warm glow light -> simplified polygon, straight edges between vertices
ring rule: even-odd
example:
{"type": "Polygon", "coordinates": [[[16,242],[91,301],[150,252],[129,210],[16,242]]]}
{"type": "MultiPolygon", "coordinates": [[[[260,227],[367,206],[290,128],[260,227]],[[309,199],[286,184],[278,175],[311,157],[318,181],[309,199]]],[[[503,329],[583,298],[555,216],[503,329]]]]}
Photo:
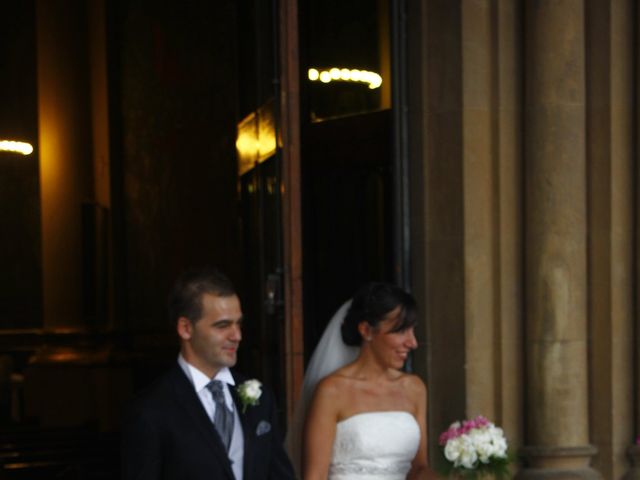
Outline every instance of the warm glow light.
{"type": "Polygon", "coordinates": [[[15,141],[9,140],[0,140],[0,151],[4,151],[11,152],[20,153],[24,155],[28,155],[33,152],[33,148],[31,144],[24,142],[15,141]]]}
{"type": "Polygon", "coordinates": [[[272,156],[276,151],[278,143],[275,124],[274,110],[273,101],[271,100],[250,114],[238,123],[236,142],[236,147],[238,162],[238,170],[240,175],[242,175],[260,163],[272,156]]]}
{"type": "Polygon", "coordinates": [[[334,67],[329,69],[319,70],[315,68],[310,68],[308,71],[308,78],[312,81],[320,81],[323,83],[329,83],[333,81],[358,82],[368,84],[368,89],[375,89],[380,87],[382,83],[382,78],[378,73],[364,70],[341,68],[334,67]]]}
{"type": "Polygon", "coordinates": [[[241,157],[255,157],[258,161],[268,157],[275,152],[276,146],[276,141],[275,136],[265,136],[258,139],[255,134],[240,132],[237,137],[236,144],[236,149],[241,157]]]}

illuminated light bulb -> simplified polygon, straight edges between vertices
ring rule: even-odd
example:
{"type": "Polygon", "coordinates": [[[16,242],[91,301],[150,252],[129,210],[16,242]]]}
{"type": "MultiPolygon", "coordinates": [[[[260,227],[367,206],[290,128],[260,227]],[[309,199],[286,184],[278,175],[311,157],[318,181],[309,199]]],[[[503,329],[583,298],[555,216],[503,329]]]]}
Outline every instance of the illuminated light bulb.
{"type": "Polygon", "coordinates": [[[375,89],[380,87],[382,83],[382,78],[378,73],[364,70],[333,67],[332,68],[320,71],[320,70],[311,67],[308,71],[308,76],[309,80],[314,81],[318,80],[324,83],[328,83],[335,81],[357,82],[367,84],[369,89],[375,89]]]}
{"type": "Polygon", "coordinates": [[[379,75],[375,73],[371,72],[371,78],[369,82],[369,88],[371,89],[375,89],[380,87],[382,83],[382,77],[379,75]]]}
{"type": "Polygon", "coordinates": [[[15,141],[7,140],[0,140],[0,151],[4,151],[11,152],[20,153],[24,155],[28,155],[33,152],[33,148],[31,144],[24,142],[15,141]]]}
{"type": "Polygon", "coordinates": [[[363,71],[362,79],[363,83],[371,84],[371,73],[367,71],[365,71],[364,73],[363,71]]]}

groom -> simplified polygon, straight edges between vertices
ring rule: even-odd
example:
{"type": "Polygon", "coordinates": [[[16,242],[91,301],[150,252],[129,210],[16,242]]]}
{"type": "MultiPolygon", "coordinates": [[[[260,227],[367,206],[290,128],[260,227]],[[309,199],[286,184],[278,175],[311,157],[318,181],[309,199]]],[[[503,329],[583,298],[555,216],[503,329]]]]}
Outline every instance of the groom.
{"type": "Polygon", "coordinates": [[[271,391],[261,391],[250,381],[229,370],[235,365],[241,337],[242,313],[239,299],[230,280],[217,269],[185,272],[178,280],[169,295],[169,313],[171,321],[175,323],[180,342],[180,352],[176,365],[149,389],[132,407],[124,425],[122,451],[123,479],[174,479],[283,480],[295,478],[290,462],[284,451],[277,426],[275,401],[271,391]],[[239,395],[238,386],[249,387],[244,395],[239,395]]]}

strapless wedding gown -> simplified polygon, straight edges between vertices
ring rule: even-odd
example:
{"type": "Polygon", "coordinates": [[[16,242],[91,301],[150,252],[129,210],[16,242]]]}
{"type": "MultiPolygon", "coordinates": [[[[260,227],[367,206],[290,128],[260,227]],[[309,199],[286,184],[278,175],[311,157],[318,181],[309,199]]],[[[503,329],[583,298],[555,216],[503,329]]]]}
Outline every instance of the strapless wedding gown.
{"type": "Polygon", "coordinates": [[[411,413],[399,411],[386,411],[382,412],[371,412],[356,414],[337,423],[328,480],[405,480],[420,444],[420,427],[411,413]]]}

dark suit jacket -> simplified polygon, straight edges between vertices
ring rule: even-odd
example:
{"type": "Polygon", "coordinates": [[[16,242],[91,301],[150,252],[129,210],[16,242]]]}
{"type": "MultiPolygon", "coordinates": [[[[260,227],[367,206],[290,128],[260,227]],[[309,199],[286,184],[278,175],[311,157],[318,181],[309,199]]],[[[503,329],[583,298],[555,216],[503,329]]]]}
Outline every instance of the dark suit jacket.
{"type": "MultiPolygon", "coordinates": [[[[122,458],[123,480],[151,480],[168,479],[201,480],[223,479],[234,480],[230,461],[212,422],[207,415],[190,381],[177,364],[132,405],[123,425],[122,458]]],[[[277,424],[274,395],[265,388],[257,406],[247,406],[245,414],[235,390],[231,388],[241,421],[244,435],[244,480],[283,480],[295,478],[291,464],[284,450],[277,424]]],[[[236,383],[240,384],[245,379],[233,373],[236,383]]]]}

